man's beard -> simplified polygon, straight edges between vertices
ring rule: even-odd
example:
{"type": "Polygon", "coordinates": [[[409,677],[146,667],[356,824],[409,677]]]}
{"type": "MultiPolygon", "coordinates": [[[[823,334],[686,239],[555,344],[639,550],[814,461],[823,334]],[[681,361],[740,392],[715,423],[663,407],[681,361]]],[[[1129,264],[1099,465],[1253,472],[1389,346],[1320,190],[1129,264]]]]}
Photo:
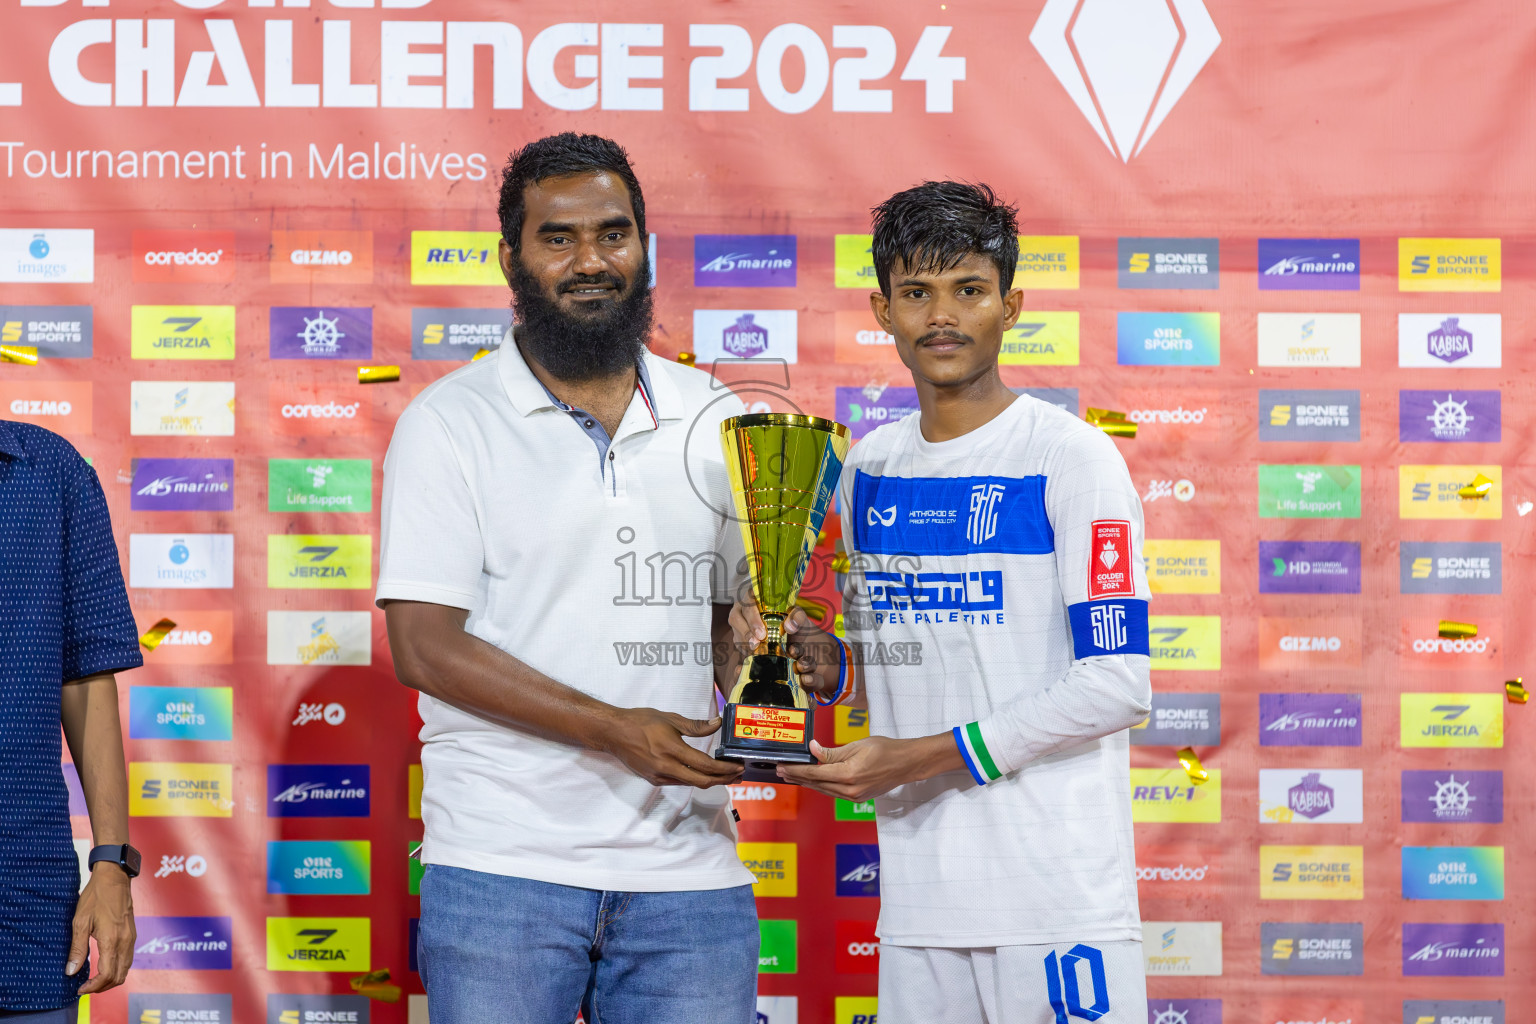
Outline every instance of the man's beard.
{"type": "Polygon", "coordinates": [[[621,297],[599,303],[589,312],[569,313],[560,307],[517,257],[512,266],[513,309],[516,321],[515,340],[522,350],[557,379],[569,382],[589,381],[617,375],[638,365],[643,355],[653,326],[653,301],[649,283],[649,262],[644,260],[630,283],[610,272],[588,275],[573,275],[561,280],[554,290],[558,296],[584,285],[611,284],[621,297]]]}

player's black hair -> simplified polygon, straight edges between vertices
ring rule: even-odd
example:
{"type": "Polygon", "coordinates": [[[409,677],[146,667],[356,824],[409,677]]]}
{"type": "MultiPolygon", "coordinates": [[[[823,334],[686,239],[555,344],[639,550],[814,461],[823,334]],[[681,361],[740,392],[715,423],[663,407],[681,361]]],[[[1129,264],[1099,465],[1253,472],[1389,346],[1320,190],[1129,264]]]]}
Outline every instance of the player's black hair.
{"type": "Polygon", "coordinates": [[[1017,208],[1001,200],[987,184],[947,181],[929,181],[895,194],[874,208],[872,256],[880,289],[888,298],[891,294],[891,271],[899,258],[909,273],[942,273],[970,254],[983,256],[995,263],[1003,293],[1011,288],[1018,257],[1017,208]]]}
{"type": "Polygon", "coordinates": [[[567,132],[542,138],[523,146],[510,156],[503,172],[499,195],[498,212],[502,235],[514,253],[520,252],[520,237],[525,215],[524,191],[527,186],[551,178],[606,171],[618,176],[628,190],[637,230],[641,238],[646,237],[644,200],[640,185],[630,165],[628,154],[618,143],[598,135],[567,132]]]}

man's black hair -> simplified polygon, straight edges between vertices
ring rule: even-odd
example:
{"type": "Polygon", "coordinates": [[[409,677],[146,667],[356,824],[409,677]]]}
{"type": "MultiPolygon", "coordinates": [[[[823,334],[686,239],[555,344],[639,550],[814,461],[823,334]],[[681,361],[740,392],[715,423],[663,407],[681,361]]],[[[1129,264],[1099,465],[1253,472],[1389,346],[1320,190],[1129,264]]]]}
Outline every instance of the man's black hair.
{"type": "Polygon", "coordinates": [[[631,167],[627,153],[619,144],[602,136],[568,132],[542,138],[527,144],[511,155],[504,169],[499,195],[498,212],[502,235],[514,253],[520,253],[520,238],[525,216],[525,187],[551,178],[606,171],[618,177],[627,188],[638,233],[642,239],[646,237],[644,201],[640,185],[631,167]]]}
{"type": "Polygon", "coordinates": [[[891,296],[891,270],[899,258],[908,273],[943,273],[969,255],[980,255],[993,261],[998,271],[1001,290],[1005,293],[1011,288],[1018,258],[1017,208],[1002,201],[988,185],[946,181],[929,181],[895,194],[873,209],[873,237],[872,254],[879,286],[884,296],[891,296]]]}

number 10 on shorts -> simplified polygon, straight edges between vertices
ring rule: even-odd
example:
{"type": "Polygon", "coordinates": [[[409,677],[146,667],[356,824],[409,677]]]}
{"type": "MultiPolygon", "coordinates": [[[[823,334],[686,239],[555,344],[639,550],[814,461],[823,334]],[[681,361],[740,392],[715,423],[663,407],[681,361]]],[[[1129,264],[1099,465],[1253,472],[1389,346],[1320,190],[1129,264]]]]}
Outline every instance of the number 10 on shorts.
{"type": "Polygon", "coordinates": [[[1070,1024],[1069,1018],[1097,1021],[1109,1011],[1110,1003],[1103,958],[1101,950],[1078,943],[1058,959],[1056,952],[1052,950],[1044,959],[1049,1001],[1055,1012],[1055,1024],[1070,1024]],[[1090,980],[1092,1005],[1085,1007],[1079,977],[1080,965],[1086,965],[1090,980]]]}

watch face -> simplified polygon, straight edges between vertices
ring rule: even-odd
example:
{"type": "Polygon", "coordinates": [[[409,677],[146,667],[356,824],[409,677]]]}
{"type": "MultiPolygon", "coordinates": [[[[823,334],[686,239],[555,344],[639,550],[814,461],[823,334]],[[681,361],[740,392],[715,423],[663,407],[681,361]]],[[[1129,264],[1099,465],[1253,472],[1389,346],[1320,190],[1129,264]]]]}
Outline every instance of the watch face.
{"type": "Polygon", "coordinates": [[[140,873],[142,860],[140,852],[127,843],[122,846],[122,865],[130,878],[137,877],[140,873]]]}

